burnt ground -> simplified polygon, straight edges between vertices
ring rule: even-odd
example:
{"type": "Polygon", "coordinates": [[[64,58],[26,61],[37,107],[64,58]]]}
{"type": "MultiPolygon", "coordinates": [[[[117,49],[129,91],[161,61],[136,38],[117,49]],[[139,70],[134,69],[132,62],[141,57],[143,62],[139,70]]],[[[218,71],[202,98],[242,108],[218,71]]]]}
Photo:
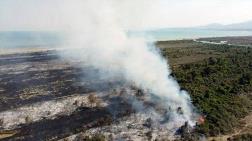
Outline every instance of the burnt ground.
{"type": "Polygon", "coordinates": [[[38,141],[51,140],[61,138],[76,133],[83,131],[92,127],[95,127],[110,124],[112,120],[111,121],[110,114],[106,109],[90,108],[81,108],[76,111],[69,116],[64,116],[58,117],[54,120],[50,120],[46,119],[39,122],[32,123],[30,124],[24,125],[19,129],[17,134],[9,138],[3,139],[4,140],[23,140],[38,141]]]}
{"type": "Polygon", "coordinates": [[[69,63],[62,60],[57,56],[55,52],[51,51],[49,52],[40,52],[23,54],[5,55],[0,56],[0,111],[6,110],[19,107],[26,104],[29,104],[40,101],[44,101],[58,98],[63,97],[74,94],[83,94],[96,91],[98,87],[100,91],[107,89],[111,86],[113,82],[109,83],[103,81],[98,78],[92,77],[91,80],[89,73],[97,71],[97,70],[90,68],[82,68],[73,66],[69,63]]]}
{"type": "MultiPolygon", "coordinates": [[[[119,119],[125,116],[127,116],[134,112],[129,104],[125,103],[122,99],[116,98],[116,102],[113,104],[106,107],[81,107],[69,115],[59,116],[54,119],[46,119],[31,123],[20,125],[19,128],[15,129],[16,134],[10,137],[4,138],[1,140],[6,141],[27,141],[25,140],[33,141],[56,140],[64,138],[84,131],[93,128],[100,127],[112,124],[118,121],[114,119],[119,119]],[[117,115],[113,115],[110,110],[112,107],[115,111],[115,105],[117,110],[122,112],[115,112],[117,115]],[[119,102],[120,105],[115,103],[119,102]]],[[[111,99],[113,102],[115,99],[111,99]]]]}
{"type": "MultiPolygon", "coordinates": [[[[84,95],[96,91],[105,91],[113,88],[114,84],[119,85],[121,83],[114,81],[106,82],[96,77],[90,78],[90,72],[97,72],[97,70],[93,68],[76,67],[76,65],[72,65],[80,62],[68,62],[60,58],[55,51],[46,51],[42,52],[4,55],[0,55],[0,112],[39,102],[64,98],[71,95],[76,94],[84,95]]],[[[110,124],[112,121],[112,116],[110,113],[110,109],[116,105],[113,105],[108,105],[107,107],[95,108],[90,108],[86,107],[80,108],[70,115],[60,116],[53,119],[46,119],[39,121],[19,126],[15,131],[17,134],[8,138],[5,138],[1,140],[32,140],[36,141],[43,140],[56,140],[84,130],[90,128],[110,124]]],[[[131,107],[126,103],[121,102],[115,106],[119,109],[128,109],[123,112],[115,116],[119,117],[130,113],[131,107]]],[[[120,102],[120,98],[115,101],[120,102]]],[[[111,99],[113,102],[115,99],[111,99]]]]}

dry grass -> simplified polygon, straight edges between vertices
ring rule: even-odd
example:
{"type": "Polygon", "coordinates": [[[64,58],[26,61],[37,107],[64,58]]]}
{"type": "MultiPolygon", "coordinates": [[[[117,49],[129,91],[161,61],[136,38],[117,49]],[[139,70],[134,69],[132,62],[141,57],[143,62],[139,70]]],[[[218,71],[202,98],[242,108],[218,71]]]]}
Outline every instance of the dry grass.
{"type": "Polygon", "coordinates": [[[220,55],[220,53],[210,49],[204,46],[204,44],[196,42],[192,40],[183,40],[181,41],[167,41],[157,42],[157,47],[159,47],[166,56],[164,57],[168,58],[169,62],[172,66],[176,66],[178,65],[192,63],[197,62],[202,60],[207,59],[210,57],[216,57],[220,55]]]}
{"type": "Polygon", "coordinates": [[[13,136],[19,132],[17,131],[4,131],[0,132],[0,140],[13,136]]]}
{"type": "Polygon", "coordinates": [[[42,48],[38,47],[34,48],[30,47],[32,48],[0,48],[0,55],[16,54],[29,53],[37,52],[41,52],[51,50],[48,48],[42,48]]]}
{"type": "Polygon", "coordinates": [[[221,135],[216,137],[210,137],[209,136],[208,141],[226,141],[229,139],[227,138],[232,138],[233,136],[245,134],[250,133],[252,133],[252,113],[250,114],[244,118],[240,120],[241,126],[236,129],[235,130],[233,133],[225,135],[221,135]]]}

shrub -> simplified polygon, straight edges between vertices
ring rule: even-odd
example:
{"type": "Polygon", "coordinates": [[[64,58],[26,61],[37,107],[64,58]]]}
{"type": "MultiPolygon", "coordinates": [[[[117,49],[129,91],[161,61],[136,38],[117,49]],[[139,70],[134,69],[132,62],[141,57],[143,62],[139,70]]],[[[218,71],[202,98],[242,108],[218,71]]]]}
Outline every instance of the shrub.
{"type": "Polygon", "coordinates": [[[250,95],[243,95],[248,92],[252,91],[252,69],[250,68],[252,57],[252,53],[247,53],[247,49],[243,49],[238,47],[221,45],[222,46],[215,46],[209,45],[209,49],[210,48],[219,52],[223,52],[228,55],[219,56],[218,58],[212,58],[206,59],[202,61],[194,63],[182,65],[173,69],[173,74],[180,84],[182,88],[187,90],[191,95],[193,103],[199,110],[202,114],[206,115],[206,123],[197,127],[197,131],[204,134],[209,135],[215,135],[227,133],[232,132],[232,129],[239,124],[239,119],[247,115],[250,110],[252,110],[252,103],[250,95]]]}

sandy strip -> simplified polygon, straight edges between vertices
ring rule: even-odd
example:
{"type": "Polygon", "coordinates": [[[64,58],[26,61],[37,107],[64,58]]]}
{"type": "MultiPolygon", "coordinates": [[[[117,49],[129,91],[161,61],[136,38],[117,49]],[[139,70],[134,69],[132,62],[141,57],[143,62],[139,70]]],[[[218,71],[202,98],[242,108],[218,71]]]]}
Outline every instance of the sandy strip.
{"type": "Polygon", "coordinates": [[[38,52],[42,52],[46,51],[59,49],[60,48],[52,47],[27,47],[23,48],[0,48],[0,55],[5,55],[16,54],[29,53],[38,52]]]}

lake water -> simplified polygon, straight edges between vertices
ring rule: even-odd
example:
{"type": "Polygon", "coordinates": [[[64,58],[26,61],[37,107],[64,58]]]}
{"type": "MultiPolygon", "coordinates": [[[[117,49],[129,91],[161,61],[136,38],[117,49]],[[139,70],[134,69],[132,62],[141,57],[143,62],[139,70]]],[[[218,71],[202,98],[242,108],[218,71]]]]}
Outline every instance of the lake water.
{"type": "Polygon", "coordinates": [[[205,29],[187,28],[175,28],[173,29],[163,29],[150,31],[140,32],[130,32],[130,35],[133,36],[145,37],[146,38],[149,40],[155,41],[160,40],[175,40],[188,39],[192,39],[206,37],[214,37],[233,36],[252,36],[252,30],[248,31],[232,30],[215,30],[205,29]]]}
{"type": "Polygon", "coordinates": [[[40,32],[22,31],[9,32],[5,31],[7,32],[0,32],[0,48],[8,48],[33,47],[55,46],[59,44],[61,40],[61,35],[55,32],[40,32]]]}
{"type": "MultiPolygon", "coordinates": [[[[178,28],[180,29],[162,29],[158,30],[133,32],[128,32],[129,37],[143,37],[150,41],[163,40],[171,40],[188,39],[192,39],[202,37],[211,37],[232,36],[252,36],[252,29],[251,31],[227,30],[212,30],[196,29],[190,28],[184,29],[178,28]]],[[[45,47],[57,46],[60,44],[63,39],[63,35],[60,34],[55,32],[34,32],[22,31],[19,31],[15,32],[0,32],[0,48],[4,48],[35,47],[42,47],[47,46],[45,47]]]]}

